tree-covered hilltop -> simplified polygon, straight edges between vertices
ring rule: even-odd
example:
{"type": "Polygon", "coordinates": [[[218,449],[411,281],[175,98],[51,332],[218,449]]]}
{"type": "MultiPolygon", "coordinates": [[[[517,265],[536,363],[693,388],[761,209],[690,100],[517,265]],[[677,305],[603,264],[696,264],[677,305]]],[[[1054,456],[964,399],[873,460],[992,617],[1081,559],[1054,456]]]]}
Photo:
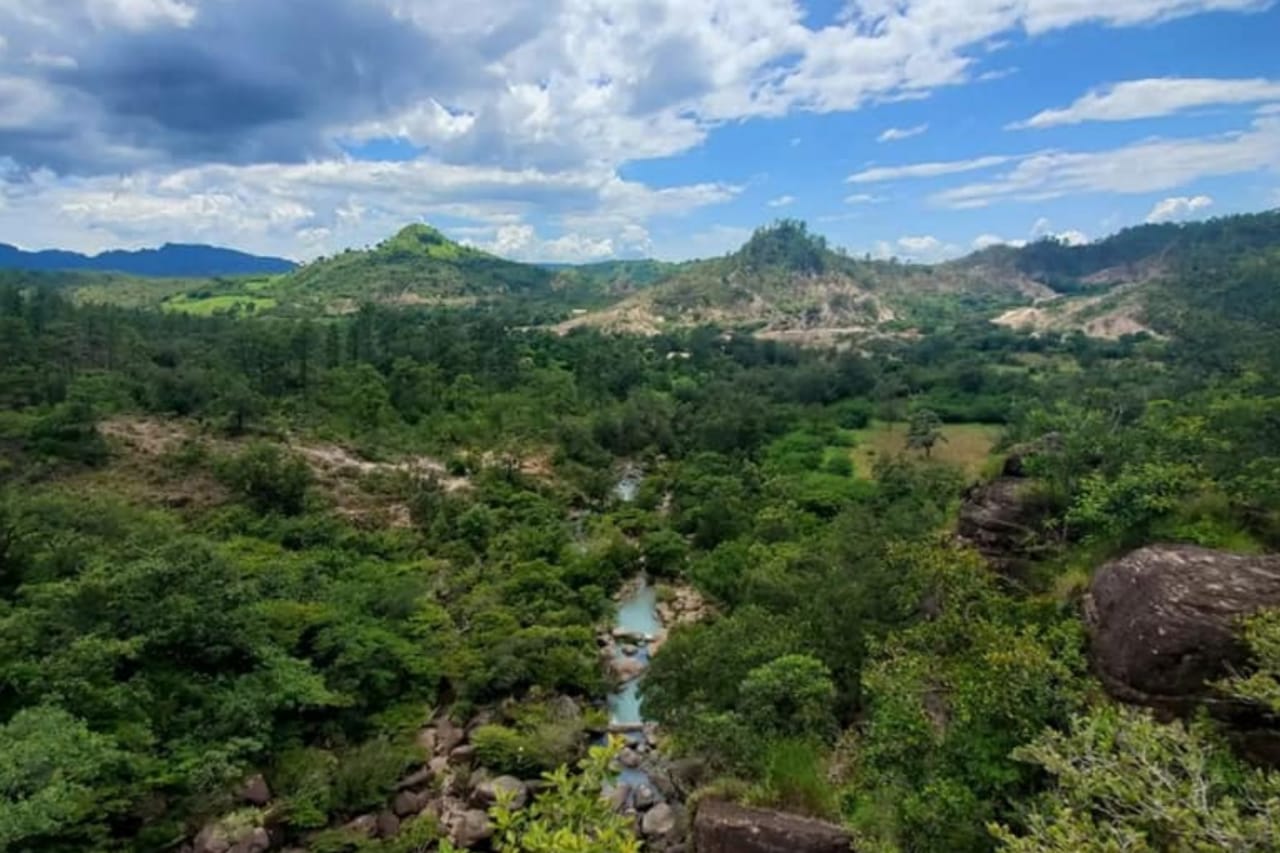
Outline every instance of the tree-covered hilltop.
{"type": "Polygon", "coordinates": [[[1069,292],[1088,285],[1087,278],[1100,278],[1092,284],[1115,283],[1204,261],[1234,257],[1276,247],[1280,242],[1280,210],[1261,213],[1229,216],[1199,222],[1147,224],[1124,229],[1114,235],[1083,245],[1074,245],[1053,237],[1047,237],[1020,248],[1012,256],[1013,265],[1022,272],[1059,290],[1069,292]],[[1139,270],[1144,265],[1152,269],[1139,270]]]}
{"type": "Polygon", "coordinates": [[[540,267],[509,261],[455,242],[427,224],[413,224],[369,250],[345,252],[307,264],[281,283],[282,291],[302,304],[328,308],[372,300],[406,304],[442,304],[490,300],[508,296],[517,297],[548,291],[554,274],[540,267]]]}
{"type": "MultiPolygon", "coordinates": [[[[536,265],[509,261],[452,241],[427,224],[412,225],[370,250],[342,252],[283,275],[225,276],[192,280],[139,278],[115,274],[45,273],[39,284],[66,288],[80,301],[198,314],[263,314],[292,318],[345,315],[368,303],[397,308],[484,308],[514,325],[556,327],[561,331],[584,327],[645,334],[709,324],[794,343],[859,345],[881,335],[928,334],[982,317],[1023,330],[1082,331],[1091,336],[1114,339],[1142,330],[1153,331],[1162,290],[1218,266],[1280,246],[1279,213],[1264,213],[1179,225],[1145,225],[1081,247],[1049,239],[1020,248],[1000,245],[951,262],[929,265],[847,255],[797,221],[786,219],[758,229],[740,249],[723,257],[675,264],[648,260],[619,260],[580,265],[536,265]]],[[[0,280],[24,281],[36,273],[3,272],[0,280]]]]}
{"type": "Polygon", "coordinates": [[[780,220],[771,226],[757,229],[749,240],[739,249],[734,258],[742,267],[757,271],[776,268],[799,274],[819,274],[825,271],[831,263],[833,253],[828,248],[825,238],[810,233],[805,223],[795,220],[780,220]]]}
{"type": "MultiPolygon", "coordinates": [[[[1276,618],[1263,612],[1233,641],[1231,666],[1185,701],[1226,697],[1239,714],[1166,724],[1112,699],[1093,673],[1080,599],[1095,569],[1148,544],[1257,556],[1280,550],[1280,254],[1213,250],[1207,243],[1162,283],[1151,334],[1100,342],[1075,333],[1020,334],[960,311],[933,335],[878,338],[858,351],[794,347],[708,325],[632,336],[519,328],[491,310],[366,303],[341,316],[166,311],[86,302],[70,279],[23,275],[0,284],[0,848],[36,851],[175,850],[206,827],[315,851],[447,850],[439,814],[488,807],[495,777],[576,766],[602,725],[607,682],[597,644],[624,583],[647,571],[666,600],[697,593],[710,605],[701,621],[673,629],[644,679],[644,713],[658,723],[677,805],[720,797],[822,817],[848,827],[861,850],[1271,849],[1280,778],[1241,757],[1242,736],[1275,735],[1276,618]],[[443,713],[473,724],[469,743],[442,751],[443,713]],[[634,503],[614,494],[619,476],[643,470],[634,503]]],[[[586,850],[628,849],[634,822],[609,819],[590,789],[606,771],[599,753],[577,774],[560,774],[539,809],[471,814],[511,850],[529,851],[557,828],[586,850]]],[[[757,270],[805,267],[817,242],[785,225],[746,253],[757,270]]],[[[455,252],[423,230],[384,255],[455,252]]]]}

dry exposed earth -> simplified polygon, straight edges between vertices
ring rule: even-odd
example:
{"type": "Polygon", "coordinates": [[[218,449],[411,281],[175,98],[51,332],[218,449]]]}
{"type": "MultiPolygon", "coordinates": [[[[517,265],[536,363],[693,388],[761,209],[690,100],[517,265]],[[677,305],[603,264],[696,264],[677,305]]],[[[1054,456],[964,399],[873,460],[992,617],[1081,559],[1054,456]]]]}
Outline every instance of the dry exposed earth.
{"type": "MultiPolygon", "coordinates": [[[[102,470],[77,476],[89,478],[105,477],[140,498],[176,508],[204,508],[226,502],[230,497],[225,487],[201,467],[180,470],[168,462],[190,447],[198,447],[211,454],[228,455],[238,452],[248,443],[248,439],[231,439],[205,433],[192,421],[137,417],[117,417],[105,421],[98,427],[116,451],[110,464],[102,470]]],[[[365,526],[407,527],[410,523],[408,506],[394,496],[396,489],[386,487],[398,478],[434,479],[450,492],[471,488],[469,479],[449,475],[442,462],[427,456],[411,456],[383,463],[363,459],[338,444],[289,439],[287,446],[311,466],[318,489],[332,501],[339,513],[365,526]]]]}
{"type": "Polygon", "coordinates": [[[1021,331],[1034,332],[1079,330],[1090,337],[1113,340],[1129,335],[1144,333],[1159,337],[1142,319],[1144,311],[1140,285],[1132,284],[1119,287],[1103,295],[1077,298],[1061,297],[1008,311],[992,320],[995,324],[1021,331]]]}

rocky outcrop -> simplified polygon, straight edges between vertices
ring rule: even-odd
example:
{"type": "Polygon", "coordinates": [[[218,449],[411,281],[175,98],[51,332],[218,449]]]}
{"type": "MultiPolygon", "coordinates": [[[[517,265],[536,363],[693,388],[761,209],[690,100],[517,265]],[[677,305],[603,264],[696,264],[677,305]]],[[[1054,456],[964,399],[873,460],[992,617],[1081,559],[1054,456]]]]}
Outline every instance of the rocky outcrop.
{"type": "Polygon", "coordinates": [[[1248,665],[1249,653],[1240,636],[1240,619],[1267,607],[1280,606],[1280,557],[1239,555],[1187,545],[1146,547],[1100,568],[1094,576],[1084,605],[1094,667],[1109,691],[1118,699],[1182,714],[1204,704],[1217,714],[1230,716],[1243,710],[1215,695],[1211,683],[1248,665]]]}
{"type": "Polygon", "coordinates": [[[997,572],[1009,577],[1020,577],[1053,546],[1045,528],[1052,509],[1042,500],[1037,481],[1030,477],[1028,462],[1038,456],[1053,453],[1061,449],[1062,439],[1057,433],[1051,433],[1036,441],[1016,446],[1008,451],[999,477],[972,487],[966,492],[960,510],[957,531],[958,538],[978,551],[997,572]]]}
{"type": "Polygon", "coordinates": [[[659,803],[646,812],[641,820],[641,835],[654,847],[676,837],[679,833],[681,816],[679,808],[668,803],[659,803]]]}
{"type": "Polygon", "coordinates": [[[468,809],[463,811],[445,814],[442,819],[442,823],[453,843],[464,848],[472,848],[487,840],[493,836],[495,829],[486,811],[478,809],[468,809]]]}
{"type": "Polygon", "coordinates": [[[960,538],[979,552],[995,570],[1006,576],[1022,576],[1032,564],[1043,555],[1047,546],[1042,525],[1047,516],[1043,504],[1037,500],[1035,482],[1021,477],[1003,476],[989,482],[973,487],[966,492],[960,511],[957,531],[960,538]]]}
{"type": "MultiPolygon", "coordinates": [[[[486,810],[500,800],[517,810],[526,807],[546,783],[525,781],[512,776],[495,776],[480,764],[470,735],[482,725],[506,722],[502,708],[483,708],[475,712],[464,727],[442,714],[420,730],[415,737],[420,763],[400,779],[382,809],[353,817],[335,828],[356,844],[372,839],[395,839],[419,818],[433,822],[461,849],[486,849],[495,829],[486,810]]],[[[238,800],[257,806],[229,813],[206,823],[189,843],[178,849],[183,853],[265,853],[285,841],[294,841],[307,850],[308,836],[288,837],[285,827],[270,823],[279,810],[272,808],[272,795],[267,778],[260,774],[247,778],[234,793],[238,800]]],[[[583,712],[577,701],[564,695],[546,700],[545,709],[553,719],[582,722],[583,712]]],[[[644,736],[637,743],[647,753],[651,745],[644,736]]]]}
{"type": "Polygon", "coordinates": [[[258,807],[264,807],[270,802],[272,795],[264,776],[259,773],[246,780],[240,794],[241,800],[258,807]]]}
{"type": "Polygon", "coordinates": [[[850,836],[840,827],[820,821],[773,811],[747,808],[724,802],[710,801],[699,805],[694,825],[695,849],[700,853],[850,853],[852,842],[850,836]]]}
{"type": "Polygon", "coordinates": [[[682,625],[696,624],[706,620],[711,614],[711,608],[696,588],[685,584],[678,584],[660,587],[660,599],[657,605],[659,620],[667,631],[682,625]]]}
{"type": "Polygon", "coordinates": [[[1051,544],[1044,529],[1051,510],[1041,498],[1036,481],[1028,477],[1027,462],[1036,456],[1052,452],[1061,445],[1061,437],[1051,434],[1038,441],[1012,448],[1006,457],[1000,477],[974,486],[966,492],[960,509],[957,534],[962,541],[976,549],[997,572],[1010,577],[1019,577],[1046,553],[1051,544]]]}
{"type": "Polygon", "coordinates": [[[231,816],[225,819],[213,822],[205,826],[194,839],[190,848],[195,853],[264,853],[271,848],[271,837],[264,827],[246,824],[236,816],[231,816]]]}

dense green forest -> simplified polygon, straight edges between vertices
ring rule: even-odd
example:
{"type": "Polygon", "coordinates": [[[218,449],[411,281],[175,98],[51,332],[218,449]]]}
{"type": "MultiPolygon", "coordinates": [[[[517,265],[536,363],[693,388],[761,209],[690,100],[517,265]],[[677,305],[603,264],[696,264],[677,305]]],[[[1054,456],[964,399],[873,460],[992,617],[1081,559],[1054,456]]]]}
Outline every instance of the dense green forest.
{"type": "MultiPolygon", "coordinates": [[[[476,745],[488,766],[527,777],[584,759],[607,687],[596,642],[618,589],[643,570],[663,584],[697,589],[714,615],[673,631],[642,685],[646,712],[662,726],[663,751],[704,768],[698,792],[820,817],[849,827],[860,851],[1274,850],[1280,776],[1240,757],[1225,726],[1206,717],[1170,724],[1111,701],[1090,671],[1078,600],[1093,568],[1148,542],[1185,542],[1254,555],[1280,549],[1280,250],[1254,240],[1247,219],[1179,255],[1151,310],[1152,334],[1101,342],[1077,333],[1028,336],[990,325],[980,311],[947,313],[936,334],[876,337],[860,349],[802,349],[707,325],[644,337],[526,328],[483,306],[362,303],[344,315],[198,314],[75,299],[47,277],[13,276],[0,286],[0,850],[175,850],[209,819],[241,808],[234,790],[248,774],[263,773],[275,794],[270,813],[244,816],[314,850],[434,851],[437,829],[426,815],[398,838],[372,839],[332,829],[387,802],[400,778],[425,760],[414,734],[441,710],[463,721],[483,709],[500,709],[476,745]],[[1017,572],[997,572],[955,534],[967,489],[998,474],[1010,449],[1025,455],[1037,516],[1037,557],[1017,572]],[[635,502],[620,501],[613,486],[629,465],[645,472],[635,502]],[[548,710],[567,695],[589,710],[566,723],[548,710]],[[991,434],[999,442],[958,450],[962,437],[991,434]],[[857,455],[900,435],[901,450],[857,455]]],[[[605,755],[556,783],[536,817],[499,816],[510,850],[625,850],[631,827],[594,812],[605,755]],[[537,847],[550,825],[599,846],[537,847]]],[[[410,230],[375,250],[396,270],[412,269],[416,254],[443,255],[459,295],[505,273],[501,262],[410,230]]],[[[1280,713],[1280,630],[1265,616],[1249,629],[1256,665],[1222,689],[1280,713]]],[[[773,232],[750,244],[747,265],[822,270],[827,247],[773,232]]],[[[509,290],[552,288],[552,272],[523,267],[509,290]]],[[[658,272],[578,273],[587,284],[628,274],[649,286],[658,272]]],[[[1073,255],[1063,277],[1112,263],[1073,255]]],[[[1042,271],[1060,248],[1042,245],[1030,253],[1042,271]]],[[[342,276],[341,256],[304,274],[342,276]]],[[[1161,244],[1162,230],[1121,235],[1161,244]]]]}

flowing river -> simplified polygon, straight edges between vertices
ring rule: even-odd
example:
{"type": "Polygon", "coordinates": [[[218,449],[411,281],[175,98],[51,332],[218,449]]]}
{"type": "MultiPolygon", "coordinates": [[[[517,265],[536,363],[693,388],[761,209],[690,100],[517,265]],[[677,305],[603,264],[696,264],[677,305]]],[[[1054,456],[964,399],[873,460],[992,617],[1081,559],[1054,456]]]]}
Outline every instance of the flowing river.
{"type": "MultiPolygon", "coordinates": [[[[648,722],[643,715],[639,688],[650,659],[650,643],[662,633],[663,627],[657,612],[657,592],[644,576],[627,587],[619,601],[614,615],[612,647],[614,662],[625,662],[633,670],[638,670],[636,676],[623,682],[608,698],[610,729],[625,736],[630,747],[637,752],[647,752],[648,722]]],[[[644,473],[636,466],[629,466],[615,487],[614,494],[622,502],[631,502],[636,500],[644,473]]],[[[650,786],[650,778],[642,769],[623,765],[618,783],[631,791],[650,786]]]]}

